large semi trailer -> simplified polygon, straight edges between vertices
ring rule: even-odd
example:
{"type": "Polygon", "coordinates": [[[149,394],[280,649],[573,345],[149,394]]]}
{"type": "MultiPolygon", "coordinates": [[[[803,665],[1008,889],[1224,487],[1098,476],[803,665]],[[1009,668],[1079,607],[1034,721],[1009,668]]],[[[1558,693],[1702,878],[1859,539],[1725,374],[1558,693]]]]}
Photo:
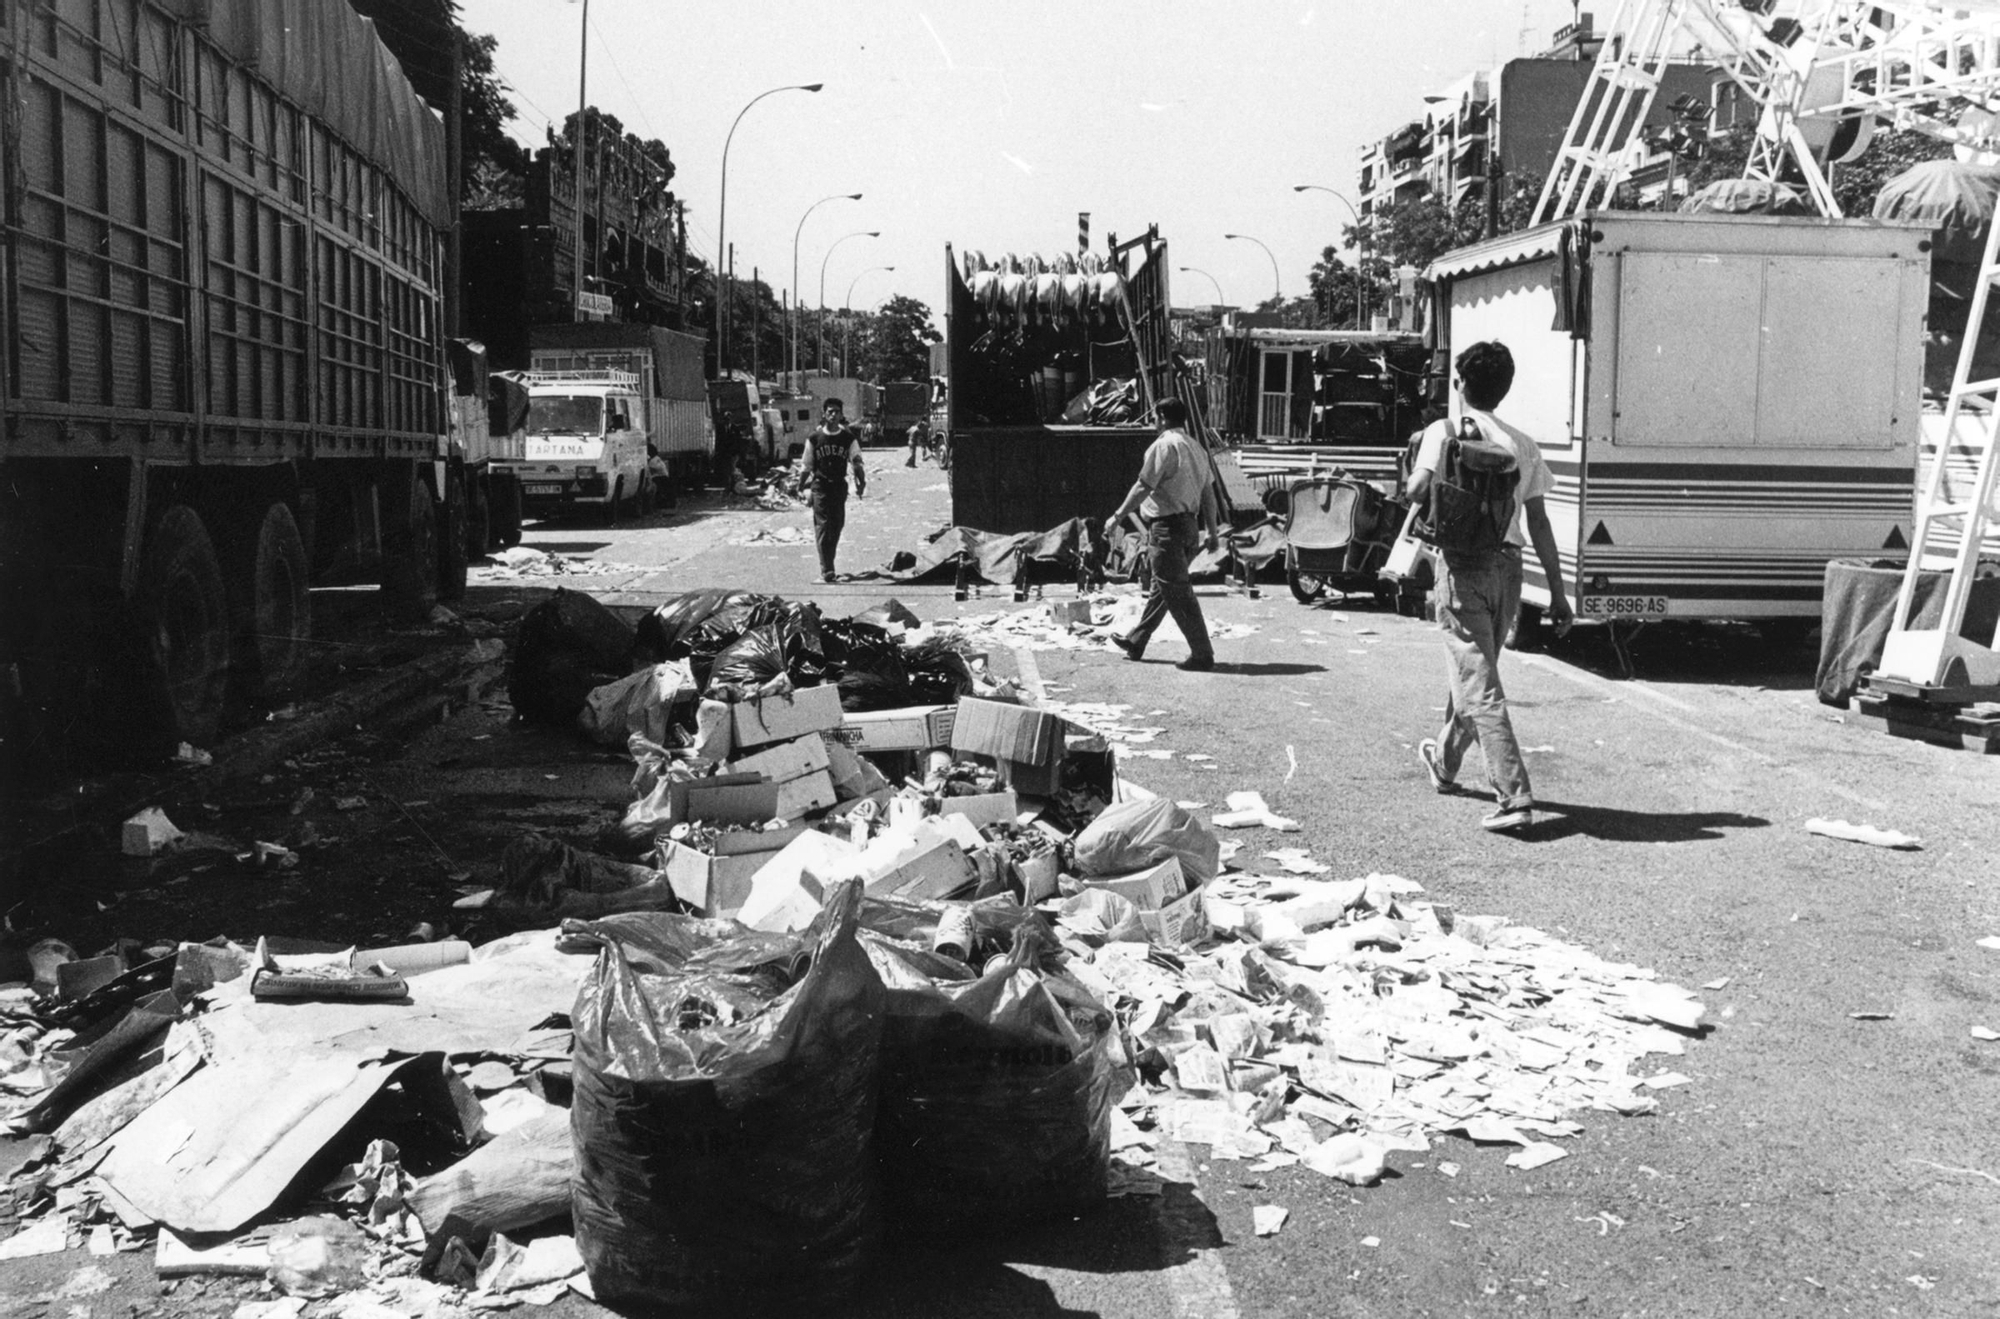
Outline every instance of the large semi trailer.
{"type": "Polygon", "coordinates": [[[337,0],[0,0],[0,470],[0,685],[12,750],[95,751],[108,745],[140,753],[215,736],[227,701],[296,673],[310,644],[309,584],[377,580],[398,608],[415,614],[463,580],[463,520],[447,431],[443,235],[450,221],[443,123],[414,93],[367,23],[337,0]]]}

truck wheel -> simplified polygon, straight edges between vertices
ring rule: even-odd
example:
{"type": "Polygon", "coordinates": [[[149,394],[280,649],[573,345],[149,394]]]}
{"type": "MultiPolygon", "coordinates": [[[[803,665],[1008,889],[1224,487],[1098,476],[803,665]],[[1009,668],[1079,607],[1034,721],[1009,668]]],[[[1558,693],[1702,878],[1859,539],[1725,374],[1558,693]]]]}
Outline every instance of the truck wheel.
{"type": "Polygon", "coordinates": [[[440,599],[457,600],[464,596],[467,585],[468,562],[467,541],[467,508],[465,484],[462,475],[447,475],[445,487],[445,499],[441,510],[438,571],[440,599]]]}
{"type": "Polygon", "coordinates": [[[311,630],[309,567],[305,546],[290,508],[284,502],[274,502],[266,511],[260,525],[250,569],[249,600],[253,630],[252,651],[262,683],[276,688],[297,677],[305,664],[311,630]]]}
{"type": "Polygon", "coordinates": [[[466,524],[465,546],[468,560],[485,557],[494,546],[494,515],[490,476],[476,476],[467,479],[466,524]]]}
{"type": "Polygon", "coordinates": [[[226,698],[231,644],[231,632],[223,574],[211,540],[199,516],[186,504],[169,507],[146,538],[134,600],[145,652],[141,688],[152,728],[167,743],[184,740],[201,747],[212,741],[219,727],[226,698]]]}
{"type": "Polygon", "coordinates": [[[381,583],[387,610],[395,621],[412,622],[425,620],[437,603],[439,591],[438,529],[436,507],[420,477],[413,472],[399,482],[392,478],[385,494],[384,558],[381,583]]]}
{"type": "Polygon", "coordinates": [[[521,542],[523,517],[521,488],[516,478],[510,474],[494,478],[490,487],[490,498],[494,513],[494,536],[500,548],[512,548],[521,542]]]}

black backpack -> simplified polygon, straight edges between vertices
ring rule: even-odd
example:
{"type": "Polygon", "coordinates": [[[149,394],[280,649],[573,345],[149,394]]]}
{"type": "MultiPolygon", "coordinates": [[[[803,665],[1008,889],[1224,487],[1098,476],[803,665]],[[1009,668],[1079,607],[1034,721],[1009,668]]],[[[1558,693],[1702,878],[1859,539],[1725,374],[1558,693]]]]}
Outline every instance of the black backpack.
{"type": "Polygon", "coordinates": [[[1520,472],[1512,456],[1468,447],[1467,442],[1478,443],[1484,438],[1477,424],[1470,418],[1461,418],[1459,435],[1447,436],[1440,463],[1428,490],[1428,505],[1415,530],[1417,536],[1438,549],[1449,553],[1473,553],[1497,549],[1506,544],[1513,515],[1520,472]]]}

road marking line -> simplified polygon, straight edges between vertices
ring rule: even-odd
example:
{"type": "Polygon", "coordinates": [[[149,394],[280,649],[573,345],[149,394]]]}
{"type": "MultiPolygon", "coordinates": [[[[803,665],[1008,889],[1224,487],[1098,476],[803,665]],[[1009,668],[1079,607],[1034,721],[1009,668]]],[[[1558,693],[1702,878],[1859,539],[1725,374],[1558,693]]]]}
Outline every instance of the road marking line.
{"type": "MultiPolygon", "coordinates": [[[[1656,709],[1647,712],[1663,722],[1730,750],[1757,760],[1767,767],[1782,771],[1853,804],[1879,811],[1891,810],[1887,803],[1865,796],[1820,775],[1783,761],[1675,715],[1656,709]]],[[[1522,656],[1522,663],[1583,686],[1602,692],[1621,694],[1634,691],[1655,696],[1660,696],[1634,684],[1616,684],[1544,656],[1522,656]]],[[[1660,697],[1676,705],[1681,703],[1660,697]]]]}
{"type": "MultiPolygon", "coordinates": [[[[1196,1245],[1197,1226],[1186,1221],[1182,1212],[1171,1209],[1164,1195],[1154,1201],[1163,1243],[1171,1254],[1185,1250],[1190,1258],[1165,1268],[1163,1276],[1176,1319],[1239,1319],[1240,1314],[1218,1248],[1196,1245]]],[[[1162,1138],[1156,1153],[1156,1167],[1163,1180],[1188,1184],[1191,1190],[1198,1184],[1183,1143],[1162,1138]]]]}

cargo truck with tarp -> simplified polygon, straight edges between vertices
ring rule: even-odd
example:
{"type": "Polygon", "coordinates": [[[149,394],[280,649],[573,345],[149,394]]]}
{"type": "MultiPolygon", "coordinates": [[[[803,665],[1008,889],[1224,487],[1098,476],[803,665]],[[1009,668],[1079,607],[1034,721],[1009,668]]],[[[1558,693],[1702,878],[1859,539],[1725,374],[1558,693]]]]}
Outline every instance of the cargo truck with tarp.
{"type": "Polygon", "coordinates": [[[227,701],[293,677],[307,654],[312,582],[374,579],[411,615],[463,580],[464,541],[439,530],[461,525],[445,412],[444,235],[451,221],[444,124],[416,95],[369,25],[341,0],[61,0],[3,0],[0,9],[0,192],[7,241],[0,257],[0,638],[10,747],[86,753],[106,747],[141,753],[214,737],[227,701]]]}
{"type": "MultiPolygon", "coordinates": [[[[1595,212],[1446,253],[1428,267],[1440,342],[1454,355],[1476,340],[1500,340],[1512,353],[1518,374],[1499,414],[1538,440],[1556,481],[1545,502],[1560,550],[1564,588],[1581,619],[1639,621],[1671,618],[1816,620],[1829,560],[1904,555],[1911,535],[1931,248],[1930,226],[1905,222],[1750,215],[1595,212]]],[[[1531,623],[1550,600],[1550,584],[1530,555],[1523,601],[1531,623]]]]}
{"type": "MultiPolygon", "coordinates": [[[[649,324],[585,321],[535,325],[529,329],[530,367],[534,373],[618,372],[635,377],[642,404],[637,422],[667,467],[673,487],[693,493],[706,481],[715,446],[703,360],[704,342],[700,337],[649,324]]],[[[622,495],[631,500],[650,499],[650,494],[628,484],[622,495]]]]}
{"type": "Polygon", "coordinates": [[[988,260],[979,253],[946,251],[946,428],[951,448],[952,521],[958,526],[1003,533],[1049,530],[1074,517],[1100,522],[1115,510],[1137,476],[1144,451],[1156,433],[1151,411],[1157,399],[1175,395],[1190,405],[1200,435],[1205,409],[1192,373],[1177,369],[1171,349],[1167,245],[1155,228],[1122,245],[1113,239],[1105,256],[988,260]]]}

